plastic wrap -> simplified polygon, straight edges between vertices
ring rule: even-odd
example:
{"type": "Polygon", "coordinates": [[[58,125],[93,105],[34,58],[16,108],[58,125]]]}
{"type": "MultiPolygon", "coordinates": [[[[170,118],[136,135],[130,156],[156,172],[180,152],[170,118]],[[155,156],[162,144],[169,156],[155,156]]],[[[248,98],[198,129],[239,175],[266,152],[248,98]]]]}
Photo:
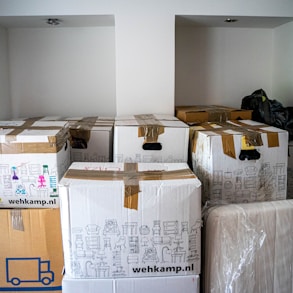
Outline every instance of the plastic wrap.
{"type": "Polygon", "coordinates": [[[281,200],[279,201],[221,205],[204,208],[203,249],[203,267],[202,271],[204,292],[229,293],[253,293],[274,292],[283,293],[293,292],[293,279],[292,275],[293,255],[293,228],[292,224],[293,218],[293,200],[281,200]]]}

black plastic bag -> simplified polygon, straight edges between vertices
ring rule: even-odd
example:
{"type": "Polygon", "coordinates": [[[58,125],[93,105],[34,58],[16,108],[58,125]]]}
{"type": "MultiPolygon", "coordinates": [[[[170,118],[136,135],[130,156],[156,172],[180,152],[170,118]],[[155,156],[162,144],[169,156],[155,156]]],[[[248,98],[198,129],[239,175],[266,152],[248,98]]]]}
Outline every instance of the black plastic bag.
{"type": "Polygon", "coordinates": [[[255,90],[251,95],[243,97],[241,105],[241,109],[248,109],[253,110],[252,115],[252,120],[264,123],[279,128],[288,130],[290,135],[289,129],[291,130],[291,134],[293,137],[293,106],[291,109],[283,107],[283,106],[279,101],[275,100],[270,100],[263,89],[255,90]]]}

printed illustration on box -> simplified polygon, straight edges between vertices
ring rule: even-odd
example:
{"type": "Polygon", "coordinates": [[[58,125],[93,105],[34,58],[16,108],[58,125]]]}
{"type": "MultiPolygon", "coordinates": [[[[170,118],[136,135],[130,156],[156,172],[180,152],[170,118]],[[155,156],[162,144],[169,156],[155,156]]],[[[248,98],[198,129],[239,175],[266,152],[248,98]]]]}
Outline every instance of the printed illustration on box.
{"type": "Polygon", "coordinates": [[[187,165],[183,163],[185,170],[163,171],[137,171],[128,173],[121,163],[115,163],[121,171],[115,171],[114,165],[108,165],[108,172],[102,172],[105,166],[99,165],[100,171],[90,171],[86,165],[87,170],[69,170],[61,181],[60,193],[61,197],[61,211],[63,220],[63,224],[65,265],[66,274],[75,278],[107,278],[151,276],[176,274],[181,275],[200,273],[200,243],[201,239],[200,184],[192,172],[187,170],[187,165]],[[96,177],[95,180],[86,180],[92,176],[96,177]]]}
{"type": "Polygon", "coordinates": [[[36,208],[24,209],[12,208],[10,209],[0,209],[0,248],[0,292],[12,292],[25,291],[27,292],[40,291],[61,292],[62,276],[62,272],[64,265],[61,234],[60,213],[59,208],[36,208]]]}
{"type": "Polygon", "coordinates": [[[37,283],[41,283],[46,286],[51,284],[54,280],[54,273],[50,269],[50,261],[42,261],[40,258],[36,257],[34,258],[6,258],[6,281],[9,282],[15,286],[17,286],[24,282],[27,283],[35,282],[37,283]],[[27,271],[24,272],[24,268],[30,268],[29,272],[27,271]]]}
{"type": "Polygon", "coordinates": [[[11,207],[27,208],[48,207],[59,207],[59,202],[58,183],[70,164],[70,154],[68,144],[68,136],[66,128],[62,126],[65,122],[60,123],[56,126],[49,126],[43,121],[41,126],[31,126],[27,129],[21,128],[4,128],[0,129],[0,141],[1,145],[0,158],[0,208],[11,207]]]}
{"type": "Polygon", "coordinates": [[[230,203],[261,201],[284,199],[286,198],[287,183],[287,167],[288,135],[287,131],[249,120],[235,122],[219,123],[206,123],[193,127],[193,133],[192,160],[193,170],[203,184],[203,201],[222,201],[230,203]]]}

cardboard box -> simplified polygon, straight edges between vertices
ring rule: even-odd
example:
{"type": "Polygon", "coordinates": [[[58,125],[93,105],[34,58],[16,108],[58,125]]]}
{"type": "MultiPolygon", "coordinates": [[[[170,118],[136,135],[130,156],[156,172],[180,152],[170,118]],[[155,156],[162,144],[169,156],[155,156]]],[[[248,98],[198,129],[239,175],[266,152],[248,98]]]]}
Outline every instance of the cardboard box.
{"type": "Polygon", "coordinates": [[[114,118],[98,116],[88,117],[72,117],[50,116],[41,116],[39,117],[31,117],[19,119],[25,121],[65,121],[69,123],[70,143],[70,154],[71,162],[109,162],[113,161],[113,138],[114,118]]]}
{"type": "Polygon", "coordinates": [[[8,122],[2,121],[0,124],[0,183],[0,208],[7,207],[32,208],[59,207],[59,201],[58,182],[66,171],[70,163],[69,135],[67,122],[55,121],[12,121],[8,122]]]}
{"type": "Polygon", "coordinates": [[[185,163],[162,164],[148,163],[73,163],[60,182],[60,190],[63,244],[66,274],[71,278],[111,278],[181,275],[200,274],[201,208],[201,184],[185,163]]]}
{"type": "Polygon", "coordinates": [[[191,125],[204,123],[205,122],[224,122],[228,120],[252,120],[252,110],[240,109],[229,107],[217,105],[207,105],[203,106],[199,105],[195,105],[193,106],[175,106],[175,116],[181,120],[191,125]]]}
{"type": "Polygon", "coordinates": [[[0,272],[0,291],[6,292],[7,291],[11,292],[28,291],[26,292],[40,291],[61,292],[62,280],[62,272],[64,265],[61,234],[60,215],[60,209],[0,209],[0,272]]]}
{"type": "Polygon", "coordinates": [[[252,292],[256,293],[271,292],[292,292],[293,276],[292,277],[293,241],[293,228],[292,224],[293,218],[293,200],[281,200],[279,201],[263,202],[243,204],[234,204],[218,206],[209,209],[206,213],[203,228],[203,245],[204,249],[202,278],[203,292],[213,292],[222,293],[231,292],[235,293],[252,292]]]}
{"type": "Polygon", "coordinates": [[[287,131],[263,124],[250,120],[241,120],[237,121],[229,121],[226,123],[205,123],[191,128],[194,130],[191,149],[192,155],[192,168],[203,184],[203,200],[208,201],[225,202],[232,203],[274,200],[286,198],[287,186],[288,135],[287,131]]]}
{"type": "Polygon", "coordinates": [[[151,292],[170,293],[200,293],[200,279],[198,275],[194,275],[170,277],[157,277],[141,278],[107,279],[70,279],[65,274],[62,284],[62,293],[82,293],[80,292],[94,293],[100,292],[107,293],[147,293],[151,292]]]}
{"type": "Polygon", "coordinates": [[[188,150],[189,130],[188,125],[171,115],[151,115],[121,116],[115,118],[114,135],[114,162],[172,162],[174,163],[181,162],[187,163],[188,150]]]}
{"type": "Polygon", "coordinates": [[[69,122],[70,134],[71,156],[71,162],[109,162],[113,161],[113,138],[114,118],[100,117],[70,117],[65,119],[69,122]]]}

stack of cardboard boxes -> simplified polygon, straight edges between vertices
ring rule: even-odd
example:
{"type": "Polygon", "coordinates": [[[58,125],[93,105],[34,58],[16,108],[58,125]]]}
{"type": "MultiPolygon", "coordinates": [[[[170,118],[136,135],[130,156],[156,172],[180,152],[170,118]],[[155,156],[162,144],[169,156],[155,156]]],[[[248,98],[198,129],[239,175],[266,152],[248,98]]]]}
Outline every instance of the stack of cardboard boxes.
{"type": "Polygon", "coordinates": [[[68,141],[68,133],[67,122],[52,122],[28,120],[26,121],[2,121],[0,133],[1,152],[0,157],[0,243],[1,247],[0,256],[0,291],[36,291],[51,290],[57,292],[61,292],[63,265],[64,267],[61,231],[58,182],[70,164],[70,157],[68,141]]]}
{"type": "Polygon", "coordinates": [[[1,273],[1,290],[16,291],[21,290],[32,291],[93,292],[100,290],[111,293],[145,292],[150,290],[164,292],[199,292],[201,263],[201,183],[187,165],[189,127],[177,118],[170,115],[151,115],[116,117],[114,134],[114,119],[95,117],[36,117],[3,122],[1,140],[1,221],[2,246],[1,273]]]}
{"type": "Polygon", "coordinates": [[[96,162],[76,162],[72,164],[60,182],[62,229],[65,266],[65,275],[63,279],[63,292],[94,292],[98,289],[106,293],[149,292],[150,289],[157,292],[199,292],[199,278],[201,263],[201,183],[187,165],[187,157],[189,134],[189,129],[187,125],[171,115],[151,115],[144,115],[116,117],[114,127],[113,162],[106,163],[96,162]]]}
{"type": "Polygon", "coordinates": [[[38,117],[14,121],[2,121],[0,133],[1,152],[0,159],[0,218],[1,246],[0,291],[25,291],[48,290],[66,293],[93,292],[100,290],[105,293],[166,292],[200,292],[200,282],[205,291],[226,292],[227,288],[233,288],[240,293],[249,278],[245,272],[249,270],[262,281],[262,286],[256,287],[257,281],[250,284],[252,291],[261,292],[265,286],[279,290],[283,287],[288,289],[291,278],[288,274],[274,273],[282,267],[290,269],[288,259],[293,259],[284,242],[293,242],[287,223],[293,216],[293,202],[287,200],[287,174],[289,170],[287,161],[288,135],[286,131],[250,120],[252,111],[219,106],[183,106],[176,108],[176,116],[152,114],[108,118],[94,117],[38,117]],[[272,247],[281,247],[278,259],[271,260],[272,247]],[[271,271],[266,270],[266,263],[270,263],[271,271]],[[275,278],[269,278],[268,274],[276,274],[275,278]],[[205,227],[202,232],[202,218],[205,227]]]}
{"type": "Polygon", "coordinates": [[[287,199],[288,145],[288,131],[253,121],[247,115],[247,110],[237,110],[219,106],[194,106],[192,107],[178,107],[175,114],[190,125],[190,163],[194,172],[202,182],[203,213],[202,268],[202,287],[204,292],[292,292],[292,250],[286,247],[293,245],[293,233],[290,222],[293,218],[293,201],[287,199]],[[235,112],[238,120],[233,120],[235,112]]]}

